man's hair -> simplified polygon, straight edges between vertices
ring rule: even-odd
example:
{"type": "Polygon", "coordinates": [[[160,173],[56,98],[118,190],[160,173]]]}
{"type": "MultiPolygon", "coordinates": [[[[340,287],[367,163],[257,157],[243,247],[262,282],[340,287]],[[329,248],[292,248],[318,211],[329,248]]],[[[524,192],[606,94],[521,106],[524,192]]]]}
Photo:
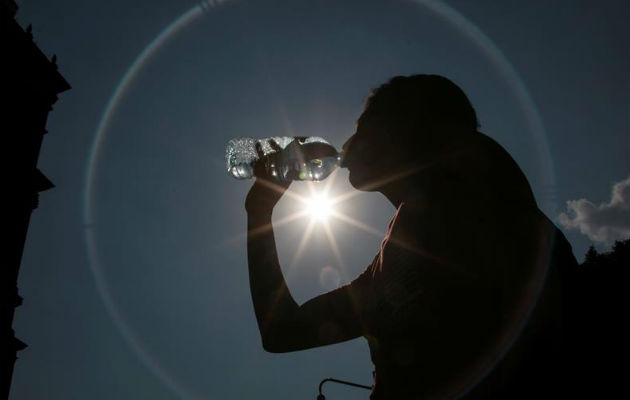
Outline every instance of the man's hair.
{"type": "Polygon", "coordinates": [[[366,103],[364,111],[364,116],[377,115],[399,122],[403,121],[414,126],[429,129],[447,126],[475,131],[479,126],[475,111],[467,97],[459,87],[447,78],[437,75],[418,74],[410,76],[397,76],[392,78],[388,82],[373,90],[366,103]]]}

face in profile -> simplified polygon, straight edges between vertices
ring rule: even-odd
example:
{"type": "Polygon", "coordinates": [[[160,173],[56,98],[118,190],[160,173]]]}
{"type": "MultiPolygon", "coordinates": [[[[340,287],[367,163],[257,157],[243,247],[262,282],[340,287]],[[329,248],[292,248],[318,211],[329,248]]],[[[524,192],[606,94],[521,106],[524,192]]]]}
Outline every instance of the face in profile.
{"type": "Polygon", "coordinates": [[[450,145],[464,138],[464,134],[475,132],[478,126],[475,110],[462,90],[449,79],[436,75],[419,74],[406,77],[397,76],[374,90],[366,102],[365,110],[358,120],[356,132],[343,146],[344,158],[342,166],[348,168],[350,184],[357,189],[367,191],[383,191],[385,185],[410,183],[403,178],[411,176],[431,163],[450,145]]]}
{"type": "Polygon", "coordinates": [[[393,150],[395,138],[388,132],[386,123],[377,116],[367,116],[363,113],[358,121],[356,132],[345,143],[342,148],[344,155],[342,166],[349,170],[349,180],[353,187],[359,190],[372,191],[378,190],[380,183],[386,180],[397,160],[393,150]]]}

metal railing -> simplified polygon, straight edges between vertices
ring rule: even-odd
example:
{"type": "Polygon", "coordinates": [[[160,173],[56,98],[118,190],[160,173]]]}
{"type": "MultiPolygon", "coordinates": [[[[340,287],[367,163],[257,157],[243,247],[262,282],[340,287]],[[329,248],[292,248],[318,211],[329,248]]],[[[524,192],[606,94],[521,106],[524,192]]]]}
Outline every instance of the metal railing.
{"type": "Polygon", "coordinates": [[[322,393],[322,388],[324,383],[329,381],[346,385],[359,388],[370,390],[372,389],[372,386],[362,385],[346,381],[340,380],[333,378],[326,378],[321,381],[319,385],[319,395],[317,396],[317,400],[325,400],[325,396],[322,393]]]}

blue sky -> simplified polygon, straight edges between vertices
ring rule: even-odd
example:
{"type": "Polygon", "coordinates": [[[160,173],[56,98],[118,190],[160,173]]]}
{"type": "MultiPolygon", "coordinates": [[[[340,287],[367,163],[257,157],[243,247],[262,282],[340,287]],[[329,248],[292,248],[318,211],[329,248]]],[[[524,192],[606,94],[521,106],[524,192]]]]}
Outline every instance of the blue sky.
{"type": "MultiPolygon", "coordinates": [[[[610,202],[613,184],[628,178],[630,87],[629,7],[627,1],[430,1],[229,1],[204,3],[204,11],[161,41],[156,41],[176,19],[199,4],[191,1],[86,2],[70,0],[52,2],[20,0],[17,21],[24,27],[32,23],[35,41],[46,55],[57,54],[59,70],[74,88],[61,95],[50,116],[38,166],[57,186],[42,195],[31,220],[18,286],[25,303],[16,312],[14,327],[19,338],[29,344],[16,363],[11,399],[152,399],[314,398],[319,380],[329,376],[370,384],[372,365],[363,339],[294,354],[274,355],[262,351],[249,295],[245,255],[243,200],[250,183],[232,180],[224,169],[223,152],[226,141],[234,136],[318,135],[339,147],[354,130],[354,124],[368,91],[396,74],[435,73],[450,77],[465,90],[477,111],[483,131],[504,145],[523,168],[545,213],[556,222],[570,200],[585,199],[563,228],[579,260],[593,241],[584,232],[606,227],[625,213],[601,214],[599,204],[610,202]],[[153,43],[147,58],[137,58],[153,43]]],[[[339,205],[339,211],[368,225],[370,232],[336,220],[329,224],[339,252],[335,252],[322,226],[316,225],[302,253],[296,254],[309,221],[300,219],[277,228],[276,236],[281,262],[294,296],[300,302],[353,278],[372,260],[393,209],[379,194],[359,194],[339,205]]],[[[360,389],[328,387],[328,398],[367,398],[360,389]]],[[[276,222],[300,208],[299,204],[285,197],[277,208],[276,222]]],[[[344,170],[335,173],[332,194],[351,192],[344,170]]],[[[308,195],[309,185],[294,185],[295,191],[308,195]]]]}

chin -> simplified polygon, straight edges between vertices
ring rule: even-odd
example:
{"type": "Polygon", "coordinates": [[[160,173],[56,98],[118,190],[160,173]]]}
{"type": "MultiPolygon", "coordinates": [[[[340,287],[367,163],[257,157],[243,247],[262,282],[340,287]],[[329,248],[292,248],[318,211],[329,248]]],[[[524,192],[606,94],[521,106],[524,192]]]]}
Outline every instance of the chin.
{"type": "Polygon", "coordinates": [[[349,181],[351,185],[354,189],[360,190],[360,185],[358,185],[356,181],[352,178],[352,174],[351,176],[350,174],[349,181]]]}
{"type": "Polygon", "coordinates": [[[361,183],[357,176],[357,173],[352,170],[349,169],[349,172],[348,179],[350,183],[355,189],[360,190],[361,184],[359,183],[361,183]]]}
{"type": "Polygon", "coordinates": [[[369,188],[371,180],[367,177],[360,174],[355,171],[349,170],[349,181],[352,186],[356,189],[362,191],[375,191],[375,188],[369,188]]]}

